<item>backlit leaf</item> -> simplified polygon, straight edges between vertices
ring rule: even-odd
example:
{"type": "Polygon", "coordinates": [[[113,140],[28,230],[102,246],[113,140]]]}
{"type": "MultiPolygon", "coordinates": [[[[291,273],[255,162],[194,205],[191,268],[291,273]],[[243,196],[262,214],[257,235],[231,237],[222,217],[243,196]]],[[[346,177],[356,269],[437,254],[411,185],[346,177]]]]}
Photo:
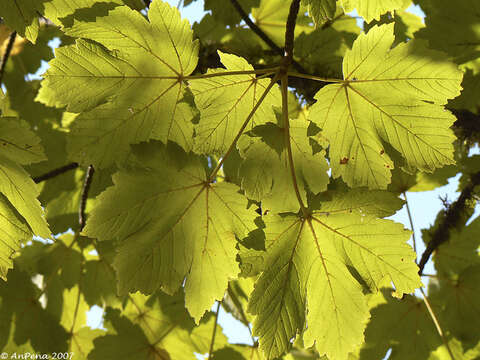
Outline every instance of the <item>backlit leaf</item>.
{"type": "Polygon", "coordinates": [[[372,28],[366,35],[362,34],[355,42],[352,50],[348,51],[343,61],[344,82],[328,85],[316,94],[317,103],[312,107],[309,118],[323,130],[323,134],[330,142],[330,155],[333,177],[341,177],[351,186],[367,186],[371,188],[385,188],[390,181],[391,171],[394,165],[382,142],[388,143],[405,158],[409,167],[431,172],[436,168],[453,163],[453,133],[449,128],[456,118],[442,106],[449,99],[459,94],[462,74],[454,65],[445,60],[442,54],[426,49],[422,43],[414,40],[390,49],[393,42],[393,24],[372,28]]]}
{"type": "Polygon", "coordinates": [[[171,294],[177,291],[186,276],[185,290],[187,308],[197,322],[216,300],[222,300],[229,279],[235,279],[239,272],[236,256],[236,238],[243,239],[255,226],[253,222],[256,215],[253,209],[247,209],[247,202],[234,185],[226,183],[209,184],[203,167],[197,158],[183,154],[178,149],[171,153],[163,149],[157,150],[153,147],[145,147],[151,150],[140,157],[140,161],[147,169],[134,169],[116,174],[113,179],[115,185],[99,196],[99,203],[85,229],[85,233],[100,240],[119,239],[121,243],[114,265],[119,279],[118,289],[121,294],[138,290],[148,294],[160,289],[171,294]]]}

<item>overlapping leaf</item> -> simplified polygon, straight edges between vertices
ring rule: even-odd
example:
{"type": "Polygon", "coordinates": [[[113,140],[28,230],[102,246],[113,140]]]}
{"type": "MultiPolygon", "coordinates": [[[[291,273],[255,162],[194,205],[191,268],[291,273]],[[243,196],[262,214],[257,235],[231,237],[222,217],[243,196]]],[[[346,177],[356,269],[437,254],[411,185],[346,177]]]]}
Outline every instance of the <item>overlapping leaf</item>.
{"type": "Polygon", "coordinates": [[[335,13],[336,9],[336,0],[301,0],[308,7],[309,13],[312,18],[317,26],[323,22],[327,20],[332,19],[335,13]]]}
{"type": "Polygon", "coordinates": [[[473,0],[463,0],[453,3],[447,0],[441,0],[433,2],[427,8],[425,20],[426,27],[416,34],[420,38],[428,38],[430,46],[436,49],[444,51],[451,55],[457,63],[464,63],[478,58],[480,54],[480,33],[479,26],[480,2],[473,0]],[[462,18],[462,22],[457,20],[462,18]]]}
{"type": "MultiPolygon", "coordinates": [[[[243,159],[239,172],[239,176],[241,180],[241,186],[248,198],[258,201],[262,201],[262,209],[277,212],[295,212],[299,210],[299,204],[295,194],[289,167],[284,129],[272,124],[257,127],[253,132],[256,136],[244,136],[239,143],[240,152],[243,159]]],[[[324,151],[314,153],[307,132],[309,123],[305,119],[300,118],[291,122],[290,137],[298,185],[304,202],[306,201],[307,190],[316,194],[326,189],[329,180],[327,172],[328,168],[324,151]]]]}
{"type": "MultiPolygon", "coordinates": [[[[209,313],[201,322],[197,327],[185,310],[184,295],[180,290],[178,293],[172,296],[160,293],[157,293],[150,297],[139,294],[133,294],[129,296],[129,300],[127,305],[122,312],[124,316],[132,320],[133,324],[138,324],[144,333],[149,343],[168,352],[171,359],[186,360],[193,360],[195,357],[194,353],[203,354],[209,351],[214,320],[213,314],[209,313]]],[[[227,343],[226,337],[222,334],[220,326],[216,325],[219,327],[215,339],[215,347],[221,347],[227,343]]]]}
{"type": "Polygon", "coordinates": [[[153,1],[148,14],[150,22],[146,21],[141,14],[126,7],[119,7],[109,12],[108,16],[100,17],[93,23],[76,20],[72,28],[67,30],[68,35],[97,41],[101,46],[90,41],[77,40],[76,44],[58,49],[42,84],[38,99],[49,105],[68,105],[67,110],[84,113],[77,118],[73,127],[70,148],[72,159],[101,167],[110,166],[118,156],[119,161],[125,158],[131,144],[152,139],[175,141],[188,150],[191,146],[193,132],[192,111],[187,103],[180,101],[184,98],[186,86],[182,78],[192,73],[197,63],[198,42],[192,40],[192,32],[187,21],[182,21],[178,10],[161,1],[153,1]],[[123,26],[127,20],[131,24],[127,28],[123,26]]]}
{"type": "Polygon", "coordinates": [[[354,278],[359,276],[370,289],[376,291],[381,282],[387,279],[395,283],[397,296],[410,292],[421,285],[414,260],[415,254],[406,243],[409,235],[400,224],[376,218],[394,212],[398,207],[398,201],[385,193],[361,194],[356,192],[344,199],[338,194],[329,202],[324,202],[321,211],[314,211],[311,218],[305,219],[293,215],[265,217],[267,254],[265,270],[257,282],[250,301],[249,311],[257,315],[254,324],[254,334],[260,338],[260,345],[267,358],[276,358],[290,347],[290,340],[303,331],[305,321],[308,325],[303,337],[307,347],[315,345],[320,354],[324,354],[333,359],[346,359],[349,352],[362,342],[364,329],[369,313],[360,283],[354,278]],[[390,198],[391,206],[383,210],[374,205],[380,197],[390,198]]]}
{"type": "MultiPolygon", "coordinates": [[[[195,151],[204,154],[223,154],[233,141],[246,119],[248,114],[252,111],[270,83],[270,79],[257,79],[255,75],[244,74],[192,80],[190,86],[195,97],[195,103],[200,112],[200,122],[195,128],[196,135],[195,140],[195,151]]],[[[268,93],[263,101],[256,110],[248,125],[247,130],[257,125],[275,121],[274,106],[280,107],[280,97],[278,88],[273,88],[268,93]]],[[[242,58],[232,55],[220,53],[220,60],[227,70],[211,70],[206,74],[220,74],[230,71],[252,71],[253,67],[242,58]]]]}
{"type": "Polygon", "coordinates": [[[19,248],[20,242],[31,238],[32,233],[46,238],[50,237],[50,232],[41,207],[37,199],[39,192],[36,186],[28,174],[21,165],[26,165],[41,161],[45,159],[39,138],[30,131],[26,123],[16,118],[0,117],[0,220],[1,224],[0,247],[0,276],[5,280],[6,272],[12,265],[12,256],[19,248]]]}
{"type": "Polygon", "coordinates": [[[110,188],[99,197],[99,206],[94,210],[85,230],[86,234],[99,240],[120,239],[121,243],[114,265],[117,271],[120,293],[139,290],[147,294],[159,289],[173,294],[181,285],[185,277],[186,306],[197,322],[205,311],[211,307],[214,301],[222,299],[229,279],[235,278],[239,271],[236,261],[236,237],[241,239],[256,227],[253,222],[256,214],[253,209],[247,209],[247,199],[240,195],[236,186],[227,183],[209,184],[202,163],[196,157],[187,157],[178,150],[168,153],[157,150],[152,146],[145,146],[146,152],[139,161],[146,170],[134,169],[116,174],[113,179],[115,186],[110,188]]]}
{"type": "MultiPolygon", "coordinates": [[[[9,0],[3,1],[0,5],[0,13],[8,25],[20,33],[20,35],[27,38],[31,42],[35,43],[39,32],[39,24],[38,17],[41,13],[50,20],[56,23],[60,23],[62,18],[72,14],[79,9],[86,9],[101,1],[95,0],[76,0],[72,1],[64,0],[9,0]]],[[[126,4],[135,8],[139,9],[143,8],[141,0],[109,0],[109,2],[119,4],[126,4]]]]}
{"type": "Polygon", "coordinates": [[[374,299],[379,303],[371,310],[372,317],[365,331],[365,341],[360,351],[360,359],[371,360],[384,358],[389,348],[392,348],[392,352],[389,358],[399,360],[407,358],[426,359],[431,352],[441,346],[441,340],[429,315],[426,307],[422,300],[412,296],[405,296],[403,300],[394,299],[389,296],[389,289],[382,289],[382,293],[374,295],[380,299],[374,299]]]}
{"type": "Polygon", "coordinates": [[[0,5],[0,13],[7,24],[29,40],[35,42],[38,35],[39,25],[37,17],[38,0],[29,0],[21,1],[13,0],[11,1],[2,1],[0,5]]]}
{"type": "Polygon", "coordinates": [[[372,28],[366,35],[362,34],[355,42],[351,51],[347,52],[343,62],[344,82],[326,86],[316,95],[317,103],[312,107],[310,117],[323,131],[323,135],[330,140],[330,159],[334,178],[340,176],[351,186],[367,186],[371,188],[385,188],[390,181],[391,171],[394,165],[388,154],[385,143],[392,147],[404,157],[409,167],[431,172],[436,168],[453,163],[453,133],[449,128],[455,120],[454,116],[441,106],[448,100],[459,94],[462,75],[455,65],[447,61],[442,54],[425,48],[423,43],[413,40],[390,49],[394,39],[392,24],[372,28]]]}
{"type": "Polygon", "coordinates": [[[359,15],[362,16],[368,23],[374,19],[379,19],[381,15],[387,12],[394,12],[392,11],[402,8],[406,3],[407,5],[410,1],[408,0],[345,0],[340,0],[343,7],[346,13],[350,12],[356,9],[359,15]]]}

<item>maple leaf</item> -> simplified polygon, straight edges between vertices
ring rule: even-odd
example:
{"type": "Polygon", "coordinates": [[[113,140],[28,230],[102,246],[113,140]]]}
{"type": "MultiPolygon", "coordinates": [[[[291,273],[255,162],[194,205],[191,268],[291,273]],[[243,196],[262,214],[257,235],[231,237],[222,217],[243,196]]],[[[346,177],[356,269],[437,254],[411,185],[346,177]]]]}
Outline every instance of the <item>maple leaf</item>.
{"type": "Polygon", "coordinates": [[[356,9],[359,15],[363,17],[367,23],[372,21],[374,19],[379,20],[381,15],[387,12],[392,12],[395,10],[403,8],[406,1],[404,0],[339,0],[346,13],[348,13],[356,9]]]}
{"type": "Polygon", "coordinates": [[[390,49],[394,39],[393,32],[393,24],[373,27],[367,34],[361,34],[354,43],[352,50],[347,52],[343,61],[344,81],[338,84],[331,84],[321,89],[316,96],[317,102],[312,106],[309,118],[323,130],[323,134],[330,142],[330,155],[333,177],[341,176],[349,186],[367,186],[372,189],[377,188],[386,188],[390,180],[393,163],[385,150],[384,142],[388,143],[405,158],[408,167],[430,172],[439,167],[454,163],[452,142],[455,138],[450,128],[456,118],[442,106],[447,100],[459,95],[462,73],[440,53],[425,48],[423,43],[413,40],[390,49]]]}
{"type": "MultiPolygon", "coordinates": [[[[200,114],[199,124],[195,128],[195,151],[204,154],[223,154],[234,139],[245,120],[246,115],[252,110],[270,84],[270,79],[257,79],[255,74],[239,74],[237,75],[198,79],[191,81],[190,87],[195,97],[195,102],[200,114]]],[[[269,92],[254,114],[248,125],[248,130],[257,125],[275,121],[274,106],[281,107],[279,89],[274,87],[269,92]]],[[[231,71],[250,71],[254,68],[243,59],[234,55],[226,54],[219,52],[220,59],[226,70],[221,69],[208,70],[207,75],[218,75],[227,74],[231,71]]]]}
{"type": "Polygon", "coordinates": [[[103,167],[111,165],[119,154],[123,154],[119,161],[125,158],[131,144],[152,139],[176,141],[186,149],[190,150],[193,133],[193,114],[188,104],[182,101],[186,92],[186,85],[183,79],[194,71],[198,58],[198,41],[193,41],[189,22],[181,20],[179,11],[166,3],[154,1],[148,10],[149,22],[139,13],[126,7],[117,7],[106,16],[98,18],[94,23],[75,20],[73,26],[65,31],[68,35],[96,41],[103,46],[84,40],[77,40],[76,44],[57,49],[55,59],[51,61],[37,99],[48,105],[67,106],[68,111],[83,112],[76,120],[72,130],[77,135],[71,138],[70,148],[71,156],[74,160],[103,167]],[[120,27],[126,20],[132,25],[126,31],[120,27]]]}
{"type": "Polygon", "coordinates": [[[43,211],[37,199],[39,191],[31,178],[22,166],[44,160],[45,156],[38,137],[30,131],[26,123],[16,118],[0,117],[0,221],[2,225],[2,232],[0,240],[0,276],[5,279],[7,270],[13,266],[12,257],[19,248],[21,242],[30,240],[32,233],[45,238],[50,238],[50,232],[43,211]]]}
{"type": "Polygon", "coordinates": [[[254,334],[260,338],[260,346],[267,358],[276,358],[291,346],[290,340],[303,331],[305,321],[308,325],[303,337],[306,347],[315,345],[320,354],[326,354],[328,358],[343,359],[363,340],[363,331],[369,316],[368,308],[359,281],[354,277],[359,277],[373,291],[377,291],[383,280],[388,279],[396,285],[396,296],[411,292],[421,284],[414,261],[416,255],[406,243],[410,234],[400,225],[377,217],[392,213],[398,208],[398,200],[387,193],[361,194],[353,192],[351,196],[333,195],[331,202],[322,202],[321,210],[313,211],[311,217],[307,219],[294,215],[273,215],[264,217],[266,237],[266,259],[265,270],[257,281],[249,302],[249,311],[257,315],[254,324],[254,334]],[[378,197],[391,198],[391,207],[380,209],[373,205],[378,197]]]}
{"type": "MultiPolygon", "coordinates": [[[[254,136],[243,136],[239,142],[240,155],[244,159],[239,170],[239,176],[241,180],[241,186],[248,198],[258,201],[262,201],[262,209],[278,212],[299,211],[300,206],[293,190],[293,185],[288,164],[288,157],[285,143],[284,128],[272,124],[256,127],[253,131],[254,136]]],[[[290,133],[290,139],[293,149],[293,155],[298,185],[301,189],[302,200],[306,201],[307,189],[316,194],[326,190],[329,180],[327,172],[328,166],[325,160],[325,151],[314,153],[307,134],[309,122],[302,118],[300,118],[291,122],[290,133]]]]}
{"type": "Polygon", "coordinates": [[[256,227],[253,221],[257,214],[251,209],[247,209],[247,199],[238,193],[238,189],[234,184],[222,183],[210,184],[201,161],[193,156],[187,156],[179,150],[171,151],[156,148],[152,145],[145,145],[144,155],[139,157],[139,161],[145,169],[133,169],[118,173],[112,177],[115,185],[99,196],[99,205],[94,209],[85,229],[85,233],[100,240],[119,239],[121,243],[114,263],[119,281],[118,288],[121,294],[138,290],[144,293],[151,293],[159,289],[171,294],[175,293],[185,279],[186,305],[191,315],[198,321],[206,310],[217,300],[222,299],[229,280],[237,277],[239,270],[236,261],[236,238],[242,239],[256,227]],[[142,193],[130,191],[135,188],[142,193]]]}
{"type": "Polygon", "coordinates": [[[336,8],[336,0],[301,0],[308,8],[310,16],[312,17],[314,21],[316,26],[330,19],[331,20],[335,14],[336,8]]]}
{"type": "MultiPolygon", "coordinates": [[[[61,19],[73,14],[75,10],[92,7],[98,0],[77,0],[74,2],[66,0],[11,0],[0,3],[0,12],[8,25],[17,31],[22,36],[35,43],[39,33],[39,28],[38,14],[44,14],[50,20],[56,23],[61,23],[61,19]]],[[[127,4],[133,8],[141,9],[143,8],[141,0],[112,0],[111,3],[122,4],[127,4]]]]}

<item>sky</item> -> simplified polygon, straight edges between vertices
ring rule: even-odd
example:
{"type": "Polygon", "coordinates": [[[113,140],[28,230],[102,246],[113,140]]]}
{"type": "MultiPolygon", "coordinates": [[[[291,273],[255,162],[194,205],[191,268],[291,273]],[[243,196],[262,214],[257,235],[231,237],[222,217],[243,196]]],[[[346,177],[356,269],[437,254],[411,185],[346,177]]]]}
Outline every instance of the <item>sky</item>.
{"type": "MultiPolygon", "coordinates": [[[[420,192],[408,192],[407,196],[414,223],[414,228],[417,241],[417,251],[420,255],[425,248],[421,239],[421,229],[430,227],[433,223],[438,212],[442,209],[443,205],[441,198],[447,197],[450,201],[454,201],[459,195],[457,191],[459,175],[449,180],[448,184],[432,191],[420,192]]],[[[222,327],[225,334],[232,343],[240,343],[251,344],[251,338],[248,329],[229,314],[222,310],[219,316],[219,323],[222,327]]],[[[198,0],[186,7],[181,8],[182,16],[188,19],[192,23],[201,19],[205,13],[203,9],[203,0],[198,0]]],[[[93,327],[101,327],[101,319],[102,309],[98,307],[94,307],[88,314],[88,324],[93,327]]],[[[389,219],[402,223],[407,228],[411,228],[405,206],[403,209],[389,219]]],[[[411,5],[407,10],[423,18],[424,15],[419,7],[411,5]]],[[[49,67],[45,62],[40,70],[35,74],[29,77],[32,79],[37,78],[49,67]]],[[[425,274],[434,274],[434,269],[430,260],[425,269],[425,274]]],[[[179,1],[177,0],[167,0],[172,6],[177,6],[179,1]]],[[[54,40],[51,44],[53,48],[58,46],[60,42],[54,40]]],[[[479,214],[479,206],[477,208],[473,218],[479,214]]],[[[423,278],[424,284],[427,283],[428,278],[423,278]]],[[[359,18],[359,25],[362,26],[362,20],[359,18]]],[[[477,148],[473,153],[480,153],[477,148]]],[[[418,291],[416,295],[421,296],[418,291]]],[[[356,15],[354,12],[350,15],[356,15]]]]}

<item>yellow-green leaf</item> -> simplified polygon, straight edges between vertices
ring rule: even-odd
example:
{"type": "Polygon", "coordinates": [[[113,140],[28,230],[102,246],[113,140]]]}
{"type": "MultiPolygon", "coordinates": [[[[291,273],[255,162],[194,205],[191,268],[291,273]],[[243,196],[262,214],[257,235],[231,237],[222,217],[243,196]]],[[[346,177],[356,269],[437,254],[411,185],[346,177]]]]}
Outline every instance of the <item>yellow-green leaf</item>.
{"type": "Polygon", "coordinates": [[[424,43],[413,40],[390,49],[394,40],[392,24],[372,28],[367,34],[360,35],[355,42],[352,50],[347,52],[343,62],[344,80],[337,84],[327,85],[316,94],[317,103],[312,107],[309,118],[323,130],[323,134],[330,142],[330,157],[333,177],[341,177],[351,186],[367,186],[372,189],[377,188],[385,188],[390,183],[391,171],[394,165],[384,145],[385,141],[404,157],[408,166],[423,171],[432,172],[435,168],[454,163],[452,142],[455,138],[450,128],[455,120],[454,116],[442,106],[449,99],[459,95],[462,73],[440,53],[425,48],[424,43]]]}

